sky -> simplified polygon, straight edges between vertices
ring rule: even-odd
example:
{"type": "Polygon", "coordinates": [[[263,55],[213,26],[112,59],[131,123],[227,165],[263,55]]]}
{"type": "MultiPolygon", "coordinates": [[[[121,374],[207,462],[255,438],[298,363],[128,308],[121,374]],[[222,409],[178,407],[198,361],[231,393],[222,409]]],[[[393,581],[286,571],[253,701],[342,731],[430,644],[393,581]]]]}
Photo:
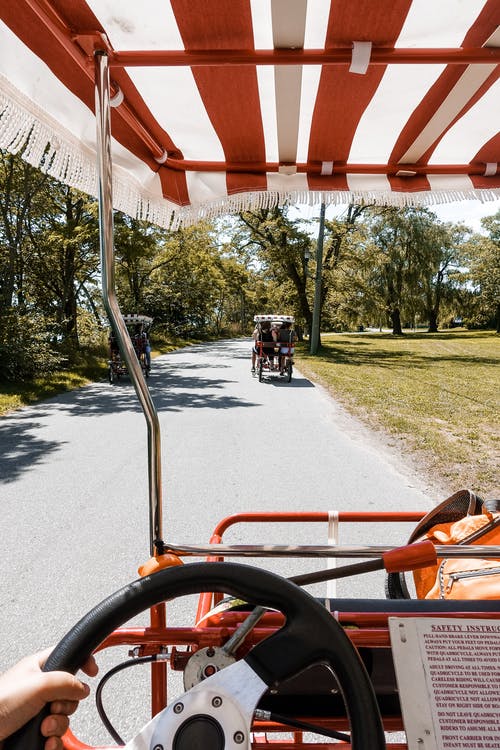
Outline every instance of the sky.
{"type": "Polygon", "coordinates": [[[482,231],[480,220],[484,217],[493,215],[500,210],[500,200],[494,201],[487,201],[483,203],[477,200],[469,200],[436,205],[431,207],[432,211],[443,221],[448,221],[456,223],[464,223],[472,228],[476,232],[482,231]]]}
{"type": "MultiPolygon", "coordinates": [[[[470,227],[474,232],[482,232],[481,218],[493,215],[500,210],[500,199],[493,201],[486,201],[483,203],[478,200],[459,201],[428,206],[437,216],[443,222],[463,223],[470,227]]],[[[319,206],[298,206],[296,210],[305,218],[319,218],[319,206]]],[[[332,206],[327,207],[326,214],[326,218],[331,219],[343,213],[346,209],[345,205],[332,206]]]]}

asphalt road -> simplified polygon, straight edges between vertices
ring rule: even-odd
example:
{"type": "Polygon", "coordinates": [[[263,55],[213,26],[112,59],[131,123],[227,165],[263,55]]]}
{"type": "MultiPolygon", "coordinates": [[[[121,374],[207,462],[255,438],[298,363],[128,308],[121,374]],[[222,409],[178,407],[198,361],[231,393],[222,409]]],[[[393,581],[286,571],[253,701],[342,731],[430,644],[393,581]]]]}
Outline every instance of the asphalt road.
{"type": "MultiPolygon", "coordinates": [[[[164,535],[169,542],[197,544],[207,542],[216,522],[228,515],[242,511],[428,510],[438,498],[370,433],[343,411],[324,391],[296,372],[290,384],[276,378],[262,383],[250,375],[250,341],[240,339],[190,347],[155,359],[149,384],[162,427],[164,535]]],[[[0,670],[23,655],[57,641],[77,619],[105,596],[137,577],[137,567],[149,557],[146,425],[131,385],[126,379],[114,386],[101,382],[13,413],[0,420],[0,472],[2,519],[2,575],[0,579],[0,670]]],[[[263,527],[259,524],[234,527],[225,540],[229,543],[327,544],[327,528],[318,524],[263,527]]],[[[410,529],[358,523],[341,529],[340,542],[347,544],[403,544],[410,529]]],[[[377,573],[337,584],[338,595],[383,597],[383,578],[377,573]]],[[[266,560],[265,566],[286,575],[325,566],[325,562],[266,560]]],[[[127,729],[135,727],[136,700],[128,696],[120,702],[117,715],[127,729]]],[[[171,620],[191,625],[194,620],[193,601],[181,602],[171,620]]]]}

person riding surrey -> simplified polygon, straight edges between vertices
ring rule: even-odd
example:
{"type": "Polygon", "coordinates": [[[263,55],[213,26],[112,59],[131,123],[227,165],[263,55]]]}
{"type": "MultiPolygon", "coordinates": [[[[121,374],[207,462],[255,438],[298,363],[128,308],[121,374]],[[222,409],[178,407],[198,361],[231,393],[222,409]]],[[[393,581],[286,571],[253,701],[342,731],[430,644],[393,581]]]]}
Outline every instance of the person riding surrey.
{"type": "Polygon", "coordinates": [[[262,354],[270,356],[274,353],[274,346],[277,338],[275,330],[271,328],[271,321],[262,321],[260,325],[260,330],[258,325],[256,326],[252,335],[254,340],[254,344],[252,350],[252,372],[255,372],[256,355],[260,354],[258,342],[262,342],[262,354]]]}
{"type": "Polygon", "coordinates": [[[146,365],[149,369],[151,362],[151,348],[147,333],[144,329],[143,323],[138,323],[135,328],[133,339],[134,347],[138,357],[140,360],[140,355],[144,352],[146,365]]]}
{"type": "Polygon", "coordinates": [[[285,320],[282,324],[278,333],[278,340],[280,344],[280,372],[283,368],[283,361],[286,354],[292,356],[294,352],[294,347],[293,345],[297,339],[297,334],[291,329],[291,322],[285,320]]]}
{"type": "Polygon", "coordinates": [[[119,356],[120,352],[119,351],[119,347],[116,335],[112,327],[110,330],[108,340],[109,345],[110,349],[110,356],[112,360],[119,356]]]}

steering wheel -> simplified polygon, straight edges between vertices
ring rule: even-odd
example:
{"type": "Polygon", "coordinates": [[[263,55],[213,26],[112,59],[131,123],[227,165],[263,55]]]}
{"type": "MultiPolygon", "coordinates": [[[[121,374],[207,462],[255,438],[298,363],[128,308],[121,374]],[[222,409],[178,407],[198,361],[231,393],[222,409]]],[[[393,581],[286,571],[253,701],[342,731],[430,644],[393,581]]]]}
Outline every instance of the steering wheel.
{"type": "MultiPolygon", "coordinates": [[[[250,719],[262,693],[315,663],[324,663],[334,672],[343,696],[351,727],[352,746],[354,750],[383,750],[385,746],[384,733],[374,690],[358,654],[339,624],[325,608],[304,590],[275,574],[246,565],[222,562],[188,564],[161,570],[131,583],[101,602],[78,622],[56,646],[45,665],[45,671],[64,670],[74,674],[107,636],[134,616],[158,603],[194,593],[214,591],[224,592],[256,605],[261,605],[282,611],[286,618],[284,626],[256,646],[239,662],[217,673],[185,693],[182,700],[195,691],[198,695],[208,690],[214,678],[219,693],[228,673],[240,664],[246,671],[241,692],[245,693],[251,679],[262,684],[249,713],[250,719]]],[[[196,732],[196,718],[210,720],[208,736],[215,738],[203,746],[210,750],[224,747],[223,727],[211,726],[218,723],[210,717],[202,716],[203,711],[187,719],[176,717],[176,737],[165,738],[161,744],[166,749],[188,747],[189,732],[196,732]],[[181,744],[181,719],[185,730],[186,744],[181,744]]],[[[44,740],[39,731],[46,709],[5,742],[3,750],[43,750],[44,740]]],[[[250,747],[249,739],[246,744],[238,744],[240,748],[250,747]]],[[[234,678],[228,683],[230,691],[234,686],[234,678]]],[[[164,711],[173,711],[170,705],[164,711]]],[[[157,740],[150,747],[159,745],[157,740]]]]}

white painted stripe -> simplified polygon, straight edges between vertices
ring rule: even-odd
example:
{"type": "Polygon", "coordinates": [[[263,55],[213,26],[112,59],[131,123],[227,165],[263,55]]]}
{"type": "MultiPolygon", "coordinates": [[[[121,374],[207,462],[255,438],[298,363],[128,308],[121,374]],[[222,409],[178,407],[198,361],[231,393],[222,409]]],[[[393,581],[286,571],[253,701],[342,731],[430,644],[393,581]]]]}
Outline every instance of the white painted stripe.
{"type": "Polygon", "coordinates": [[[208,173],[196,172],[186,172],[186,180],[191,203],[196,208],[205,202],[209,203],[223,199],[227,196],[226,177],[226,173],[212,172],[208,173]]]}
{"type": "Polygon", "coordinates": [[[429,162],[433,164],[460,163],[468,163],[485,143],[497,134],[500,124],[500,80],[497,80],[484,96],[448,131],[435,150],[429,162]]]}
{"type": "Polygon", "coordinates": [[[279,161],[295,163],[297,159],[297,151],[299,127],[300,105],[301,107],[302,66],[275,66],[275,79],[277,122],[277,128],[279,155],[279,161]]]}
{"type": "Polygon", "coordinates": [[[274,66],[256,66],[257,74],[261,113],[265,143],[266,162],[275,162],[279,161],[276,111],[276,101],[274,71],[274,66]]]}
{"type": "Polygon", "coordinates": [[[184,46],[171,5],[163,0],[148,0],[145,4],[135,0],[120,0],[119,11],[115,0],[87,0],[87,4],[101,23],[114,49],[119,50],[143,50],[148,49],[161,50],[165,49],[176,50],[183,50],[184,46]]]}
{"type": "Polygon", "coordinates": [[[325,47],[327,30],[331,4],[330,0],[308,0],[304,46],[307,49],[324,49],[325,47]]]}
{"type": "Polygon", "coordinates": [[[427,47],[432,48],[449,47],[453,48],[461,46],[468,30],[472,25],[484,6],[486,0],[463,0],[458,7],[456,0],[413,0],[395,47],[427,47]]]}
{"type": "Polygon", "coordinates": [[[391,185],[386,175],[356,174],[347,174],[346,177],[349,190],[355,193],[360,192],[386,193],[391,191],[391,185]]]}
{"type": "Polygon", "coordinates": [[[116,0],[86,0],[89,6],[102,25],[114,49],[119,50],[183,50],[184,46],[171,5],[164,0],[147,0],[147,4],[135,0],[120,0],[118,13],[116,0]]]}
{"type": "Polygon", "coordinates": [[[446,193],[469,193],[474,190],[474,186],[468,175],[428,175],[428,180],[432,190],[437,192],[446,193]]]}
{"type": "Polygon", "coordinates": [[[191,69],[186,67],[160,68],[128,68],[128,73],[141,94],[152,114],[164,127],[174,142],[182,151],[185,159],[192,160],[200,159],[205,160],[223,161],[225,157],[219,138],[209,118],[195,82],[191,69]]]}
{"type": "MultiPolygon", "coordinates": [[[[435,112],[421,132],[401,159],[399,163],[416,163],[437,138],[442,134],[453,120],[495,69],[496,65],[470,65],[463,74],[435,112]]],[[[500,116],[496,122],[497,128],[500,121],[500,116]]],[[[455,151],[453,159],[458,157],[455,151]]],[[[468,143],[464,145],[468,147],[468,143]]]]}
{"type": "Polygon", "coordinates": [[[252,22],[254,38],[254,45],[256,50],[269,50],[273,48],[273,35],[272,28],[271,5],[270,0],[250,0],[252,18],[252,22]]]}
{"type": "Polygon", "coordinates": [[[443,65],[425,65],[399,66],[393,65],[387,69],[374,96],[362,115],[352,143],[348,161],[352,163],[386,163],[394,147],[396,140],[412,113],[443,70],[443,65]]]}
{"type": "MultiPolygon", "coordinates": [[[[302,66],[275,66],[275,84],[279,161],[293,163],[297,162],[297,149],[301,100],[302,74],[302,66]]],[[[307,0],[272,0],[273,44],[274,48],[290,49],[303,47],[306,21],[307,0]]]]}
{"type": "Polygon", "coordinates": [[[271,192],[285,193],[294,192],[306,192],[310,189],[308,187],[307,176],[303,173],[299,173],[291,175],[286,175],[278,173],[268,173],[267,176],[268,190],[271,192]]]}
{"type": "MultiPolygon", "coordinates": [[[[335,510],[330,510],[328,513],[328,545],[335,546],[339,543],[339,512],[335,510]]],[[[337,590],[337,579],[327,580],[327,589],[326,593],[327,599],[332,599],[336,598],[337,590]]],[[[337,565],[337,558],[332,557],[327,559],[326,564],[326,568],[335,568],[337,565]]]]}
{"type": "Polygon", "coordinates": [[[303,67],[302,82],[302,88],[300,108],[300,119],[298,135],[297,154],[297,160],[299,163],[306,162],[309,148],[309,142],[312,119],[317,96],[321,73],[321,66],[315,66],[311,65],[303,67]]]}

